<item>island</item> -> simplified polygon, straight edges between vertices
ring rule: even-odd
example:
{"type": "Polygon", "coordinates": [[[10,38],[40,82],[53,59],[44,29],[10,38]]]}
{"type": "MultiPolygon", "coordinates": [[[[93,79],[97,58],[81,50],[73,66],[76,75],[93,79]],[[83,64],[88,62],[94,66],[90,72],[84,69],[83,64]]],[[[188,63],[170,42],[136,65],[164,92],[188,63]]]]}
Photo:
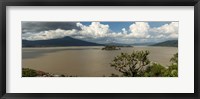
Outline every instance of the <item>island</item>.
{"type": "Polygon", "coordinates": [[[101,49],[104,50],[121,50],[121,48],[117,46],[112,45],[108,45],[103,48],[101,49]]]}

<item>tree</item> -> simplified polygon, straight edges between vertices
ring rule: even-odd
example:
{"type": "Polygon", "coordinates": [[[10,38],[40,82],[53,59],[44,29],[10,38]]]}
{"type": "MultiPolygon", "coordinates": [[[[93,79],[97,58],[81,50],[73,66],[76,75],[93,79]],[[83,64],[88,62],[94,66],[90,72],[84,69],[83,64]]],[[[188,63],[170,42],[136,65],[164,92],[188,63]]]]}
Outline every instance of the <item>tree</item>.
{"type": "Polygon", "coordinates": [[[170,60],[171,64],[168,68],[165,74],[165,76],[172,77],[178,77],[178,53],[174,54],[174,55],[170,60]]]}
{"type": "Polygon", "coordinates": [[[144,76],[147,77],[162,77],[166,75],[164,75],[167,69],[163,66],[157,63],[153,63],[151,66],[147,67],[147,68],[143,73],[144,76]]]}
{"type": "Polygon", "coordinates": [[[176,55],[175,53],[171,59],[170,58],[171,65],[167,67],[167,68],[157,63],[154,63],[150,66],[144,71],[143,70],[143,75],[146,77],[177,77],[178,75],[178,53],[176,53],[176,55]]]}
{"type": "Polygon", "coordinates": [[[142,71],[148,66],[149,66],[150,62],[147,56],[148,56],[150,52],[148,51],[133,51],[132,54],[129,55],[128,53],[122,53],[116,57],[114,59],[110,65],[123,74],[122,75],[122,76],[126,76],[130,77],[141,76],[142,71]]]}
{"type": "Polygon", "coordinates": [[[172,62],[174,64],[178,64],[178,53],[177,53],[175,54],[174,54],[172,58],[171,57],[170,62],[172,62]]]}
{"type": "MultiPolygon", "coordinates": [[[[110,65],[116,69],[118,71],[122,73],[121,77],[122,76],[131,77],[177,77],[178,75],[178,53],[174,54],[172,58],[170,60],[171,64],[169,65],[171,66],[165,67],[158,63],[152,63],[152,61],[150,65],[150,60],[148,59],[149,51],[133,51],[132,54],[124,53],[122,53],[116,57],[114,59],[110,65]]],[[[114,77],[118,77],[120,75],[113,74],[110,76],[114,77]]]]}

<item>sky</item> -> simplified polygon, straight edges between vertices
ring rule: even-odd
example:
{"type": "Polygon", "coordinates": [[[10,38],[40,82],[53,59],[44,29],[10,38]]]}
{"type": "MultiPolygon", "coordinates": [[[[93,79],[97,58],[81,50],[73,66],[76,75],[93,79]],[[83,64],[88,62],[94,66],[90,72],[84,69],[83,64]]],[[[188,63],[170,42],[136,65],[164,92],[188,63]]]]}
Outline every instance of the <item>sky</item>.
{"type": "Polygon", "coordinates": [[[69,36],[74,38],[92,42],[104,44],[109,43],[115,43],[130,44],[139,43],[158,42],[162,42],[162,41],[178,39],[178,22],[141,22],[143,21],[137,22],[50,22],[30,21],[22,21],[22,39],[29,40],[44,40],[51,39],[62,38],[66,36],[69,36]]]}

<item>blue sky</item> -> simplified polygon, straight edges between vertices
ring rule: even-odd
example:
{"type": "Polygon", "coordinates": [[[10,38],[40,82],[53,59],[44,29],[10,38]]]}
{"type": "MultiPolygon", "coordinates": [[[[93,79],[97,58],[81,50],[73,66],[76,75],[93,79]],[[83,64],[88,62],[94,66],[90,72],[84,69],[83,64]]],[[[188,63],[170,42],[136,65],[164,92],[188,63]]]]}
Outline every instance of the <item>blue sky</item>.
{"type": "Polygon", "coordinates": [[[160,42],[168,40],[177,39],[178,39],[179,22],[146,22],[148,21],[141,22],[143,21],[137,22],[63,22],[37,22],[25,21],[23,22],[22,23],[22,38],[28,40],[42,40],[60,38],[67,36],[69,36],[77,39],[81,39],[86,41],[104,44],[105,43],[121,43],[130,44],[137,43],[156,42],[160,42]]]}
{"type": "MultiPolygon", "coordinates": [[[[120,32],[122,28],[124,28],[128,30],[129,26],[134,23],[136,22],[100,22],[100,23],[105,25],[109,25],[110,29],[115,32],[120,32]]],[[[150,27],[152,28],[155,27],[159,27],[165,24],[169,24],[171,22],[148,22],[150,27]]],[[[87,26],[89,26],[91,23],[92,22],[79,22],[87,26]]]]}

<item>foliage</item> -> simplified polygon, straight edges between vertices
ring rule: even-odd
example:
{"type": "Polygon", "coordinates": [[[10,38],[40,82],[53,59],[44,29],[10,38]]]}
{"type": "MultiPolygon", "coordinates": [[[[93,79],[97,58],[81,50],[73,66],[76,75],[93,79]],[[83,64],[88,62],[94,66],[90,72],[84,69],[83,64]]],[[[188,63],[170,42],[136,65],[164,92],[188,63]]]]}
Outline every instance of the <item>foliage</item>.
{"type": "Polygon", "coordinates": [[[75,75],[76,76],[72,75],[66,75],[60,74],[62,75],[53,74],[45,72],[32,69],[28,68],[22,68],[22,77],[78,77],[75,75]]]}
{"type": "Polygon", "coordinates": [[[146,67],[148,68],[144,71],[143,75],[146,77],[160,77],[164,76],[165,72],[166,72],[166,68],[159,64],[155,63],[153,63],[152,66],[146,67]]]}
{"type": "Polygon", "coordinates": [[[146,57],[149,55],[149,51],[133,51],[131,55],[130,55],[126,53],[121,53],[121,55],[119,55],[116,57],[115,57],[113,61],[110,65],[123,74],[122,76],[134,77],[135,76],[140,76],[140,72],[144,69],[144,67],[148,66],[150,62],[148,58],[146,57]]]}
{"type": "Polygon", "coordinates": [[[175,64],[178,64],[178,53],[174,54],[174,56],[170,59],[170,63],[171,62],[175,64]]]}
{"type": "MultiPolygon", "coordinates": [[[[122,53],[114,58],[114,59],[110,65],[116,69],[118,71],[122,73],[121,77],[122,76],[129,77],[178,77],[178,53],[174,54],[174,56],[170,59],[171,65],[167,68],[158,63],[154,63],[149,60],[148,57],[148,55],[151,53],[148,51],[133,51],[133,53],[131,54],[126,53],[122,53]],[[151,63],[153,64],[150,64],[151,63]]],[[[119,75],[113,74],[112,73],[111,77],[116,77],[119,75]]]]}
{"type": "Polygon", "coordinates": [[[33,77],[37,76],[37,72],[34,70],[27,68],[22,68],[22,77],[33,77]]]}
{"type": "Polygon", "coordinates": [[[165,76],[170,77],[178,77],[178,53],[174,54],[174,55],[170,60],[171,64],[168,68],[166,72],[165,76]]]}

